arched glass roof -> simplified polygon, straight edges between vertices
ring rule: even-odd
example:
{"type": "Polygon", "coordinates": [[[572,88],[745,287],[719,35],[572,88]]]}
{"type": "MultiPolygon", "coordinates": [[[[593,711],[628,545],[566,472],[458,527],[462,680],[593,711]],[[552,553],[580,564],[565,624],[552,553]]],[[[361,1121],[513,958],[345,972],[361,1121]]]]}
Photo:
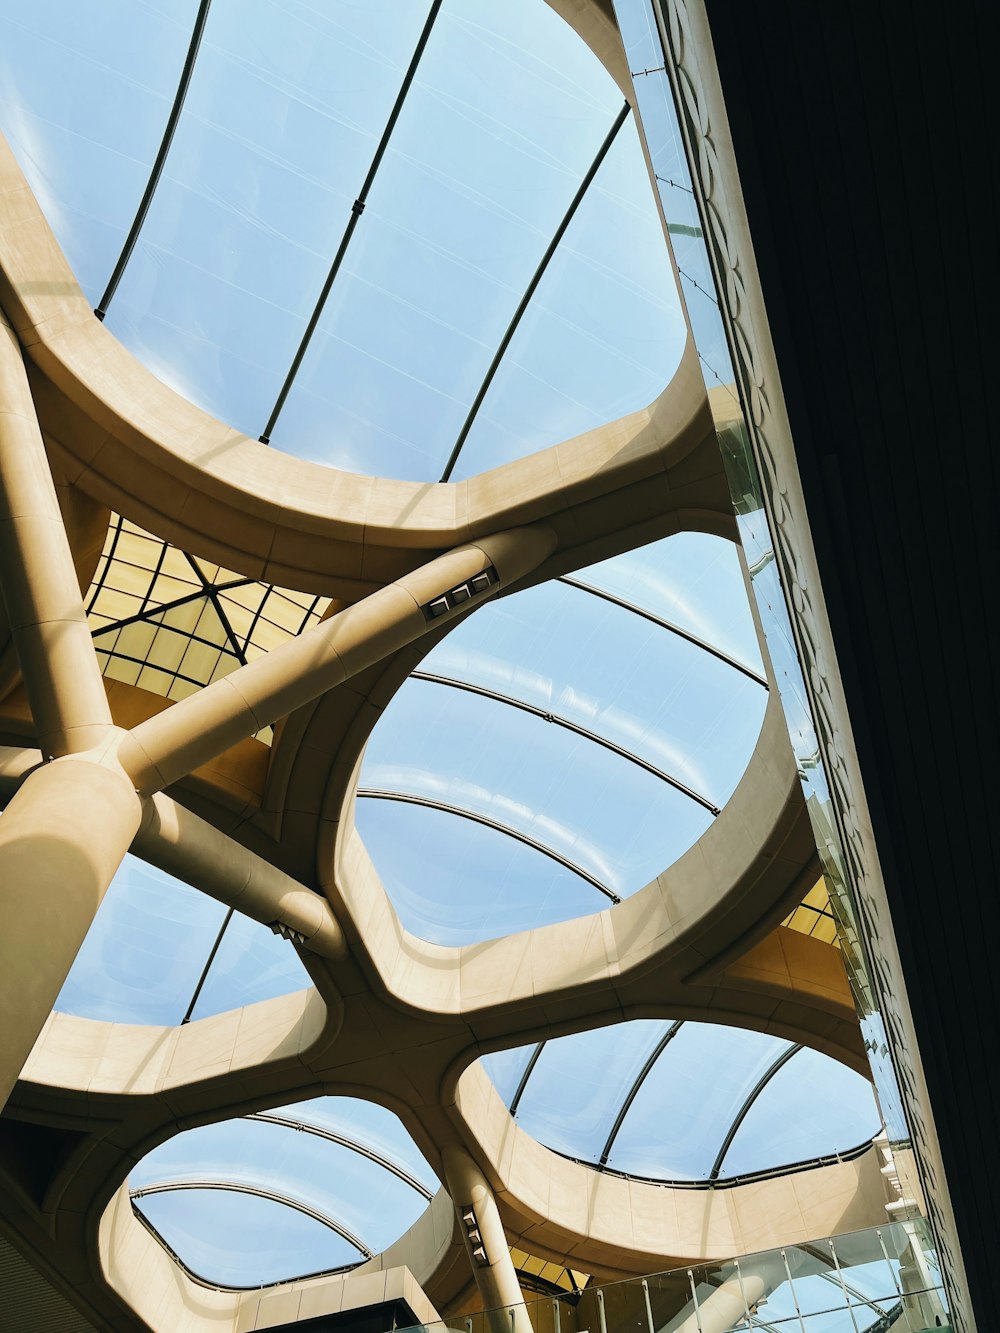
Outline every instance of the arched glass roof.
{"type": "Polygon", "coordinates": [[[636,1020],[483,1057],[483,1064],[520,1126],[543,1144],[577,1160],[640,1178],[678,1182],[707,1182],[757,1174],[853,1150],[876,1136],[882,1124],[869,1081],[832,1059],[774,1036],[724,1026],[662,1020],[636,1020]]]}
{"type": "Polygon", "coordinates": [[[404,5],[335,0],[321,8],[296,0],[191,0],[179,5],[98,0],[43,0],[0,21],[0,121],[86,293],[118,338],[167,383],[227,422],[290,453],[357,471],[424,481],[482,471],[647,406],[679,365],[686,328],[637,131],[616,85],[590,50],[543,0],[442,0],[404,5]]]}
{"type": "Polygon", "coordinates": [[[593,912],[633,893],[672,863],[705,832],[738,783],[756,744],[766,704],[766,687],[736,549],[726,541],[701,534],[682,534],[482,608],[436,646],[391,702],[373,734],[361,769],[356,824],[406,928],[437,943],[465,943],[593,912]]]}
{"type": "Polygon", "coordinates": [[[292,945],[262,925],[232,910],[128,853],[100,907],[54,1007],[58,1011],[104,1021],[135,1024],[176,1025],[309,987],[311,982],[292,945]]]}
{"type": "Polygon", "coordinates": [[[414,1223],[439,1185],[433,1172],[394,1114],[375,1104],[347,1097],[323,1097],[180,1133],[147,1155],[129,1175],[133,1207],[193,1275],[220,1287],[253,1287],[356,1265],[385,1249],[414,1223]]]}

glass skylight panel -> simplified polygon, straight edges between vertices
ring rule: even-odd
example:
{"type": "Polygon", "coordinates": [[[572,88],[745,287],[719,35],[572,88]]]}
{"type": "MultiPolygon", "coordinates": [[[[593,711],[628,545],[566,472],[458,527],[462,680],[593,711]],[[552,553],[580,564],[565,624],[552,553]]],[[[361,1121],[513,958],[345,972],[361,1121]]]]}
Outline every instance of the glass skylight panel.
{"type": "Polygon", "coordinates": [[[132,0],[32,0],[31,4],[4,7],[0,16],[0,125],[75,274],[91,302],[96,305],[116,263],[155,158],[182,67],[197,8],[196,0],[136,2],[132,0]]]}
{"type": "Polygon", "coordinates": [[[235,912],[227,925],[192,1014],[194,1020],[311,987],[312,982],[292,944],[262,924],[235,912]]]}
{"type": "Polygon", "coordinates": [[[144,1195],[135,1205],[190,1272],[213,1285],[237,1288],[252,1288],[305,1275],[354,1266],[365,1259],[358,1249],[328,1226],[278,1201],[219,1189],[198,1188],[144,1195]]]}
{"type": "Polygon", "coordinates": [[[128,853],[112,882],[55,1004],[54,1009],[82,1017],[120,1023],[176,1025],[181,1022],[226,913],[224,906],[128,853]]]}
{"type": "Polygon", "coordinates": [[[384,6],[340,2],[317,6],[294,0],[214,0],[186,101],[166,166],[135,252],[108,315],[107,325],[159,376],[217,416],[256,436],[261,432],[314,305],[398,87],[424,17],[419,5],[396,6],[389,22],[384,6]]]}
{"type": "Polygon", "coordinates": [[[382,880],[409,930],[440,943],[468,942],[599,910],[602,889],[619,898],[634,892],[664,870],[700,836],[737,786],[755,747],[768,700],[737,551],[723,539],[697,535],[694,541],[675,536],[573,575],[585,588],[556,580],[483,607],[439,642],[390,704],[369,742],[360,781],[357,823],[382,880]],[[567,864],[529,848],[501,848],[511,831],[567,864]],[[742,668],[711,650],[722,643],[742,668]],[[383,798],[394,794],[412,798],[410,807],[383,798]]]}
{"type": "Polygon", "coordinates": [[[396,801],[360,797],[356,813],[357,826],[376,863],[382,881],[404,926],[413,934],[438,944],[458,946],[476,939],[494,938],[520,930],[564,920],[608,906],[611,901],[587,880],[506,833],[479,824],[457,814],[396,801]]]}
{"type": "Polygon", "coordinates": [[[760,685],[697,646],[626,609],[557,582],[550,582],[483,608],[434,648],[420,670],[476,684],[523,701],[602,737],[671,776],[715,806],[724,805],[744,771],[759,734],[767,697],[760,685]]]}
{"type": "Polygon", "coordinates": [[[491,1079],[501,1100],[509,1107],[520,1085],[525,1072],[536,1050],[536,1046],[526,1046],[489,1053],[481,1058],[481,1064],[491,1079]]]}
{"type": "Polygon", "coordinates": [[[517,1120],[521,1128],[543,1143],[573,1157],[597,1163],[624,1100],[646,1062],[671,1025],[668,1021],[640,1021],[614,1025],[547,1041],[532,1070],[517,1108],[517,1120]]]}
{"type": "MultiPolygon", "coordinates": [[[[631,762],[559,727],[502,703],[413,679],[393,699],[370,740],[361,776],[361,788],[409,793],[481,814],[555,851],[622,897],[645,885],[694,842],[713,818],[706,809],[631,762]]],[[[365,838],[377,870],[390,853],[381,843],[365,838]]],[[[359,831],[365,837],[365,807],[375,802],[359,800],[359,831]]],[[[592,893],[573,915],[594,911],[592,893]]],[[[476,899],[484,891],[470,883],[469,895],[476,899]]],[[[488,863],[479,871],[482,877],[491,873],[488,863]]]]}
{"type": "Polygon", "coordinates": [[[790,1162],[813,1159],[859,1145],[879,1133],[881,1122],[870,1082],[861,1075],[808,1048],[801,1049],[774,1075],[746,1115],[722,1163],[722,1176],[744,1174],[764,1169],[779,1159],[790,1162]]]}
{"type": "Polygon", "coordinates": [[[684,532],[591,566],[570,576],[575,580],[604,591],[683,630],[719,650],[762,676],[763,668],[757,636],[736,546],[731,542],[705,533],[684,532]]]}
{"type": "Polygon", "coordinates": [[[396,1165],[432,1195],[439,1187],[438,1179],[399,1119],[389,1110],[377,1104],[357,1098],[325,1096],[281,1107],[269,1114],[285,1116],[303,1124],[317,1126],[351,1139],[396,1165]]]}
{"type": "Polygon", "coordinates": [[[684,1024],[648,1075],[626,1115],[611,1150],[607,1165],[619,1171],[668,1179],[707,1179],[716,1155],[733,1120],[763,1074],[790,1043],[761,1033],[713,1025],[684,1024]]]}
{"type": "Polygon", "coordinates": [[[855,1149],[879,1132],[880,1120],[870,1083],[833,1059],[767,1034],[719,1025],[659,1020],[633,1020],[544,1042],[535,1060],[536,1044],[486,1056],[481,1061],[508,1107],[529,1068],[514,1114],[520,1127],[545,1145],[571,1157],[638,1177],[670,1181],[722,1179],[775,1169],[855,1149]],[[789,1058],[772,1074],[774,1064],[784,1055],[789,1058]],[[726,1139],[736,1129],[725,1153],[726,1139]]]}
{"type": "Polygon", "coordinates": [[[596,58],[563,20],[538,0],[510,0],[490,7],[479,0],[445,0],[314,339],[271,439],[284,450],[352,470],[430,481],[440,474],[493,355],[539,261],[621,105],[621,94],[596,58]]]}
{"type": "Polygon", "coordinates": [[[472,475],[603,425],[651,404],[665,389],[680,362],[688,334],[658,212],[636,128],[630,119],[622,128],[545,273],[476,418],[453,475],[457,478],[472,475]]]}
{"type": "Polygon", "coordinates": [[[186,1265],[210,1282],[254,1286],[360,1261],[385,1249],[416,1221],[436,1183],[428,1165],[391,1113],[377,1107],[372,1111],[347,1098],[323,1098],[311,1114],[307,1104],[277,1108],[258,1117],[235,1119],[181,1133],[146,1155],[128,1180],[136,1205],[186,1265]],[[216,1201],[215,1195],[248,1205],[247,1253],[237,1262],[233,1237],[226,1235],[226,1254],[219,1251],[217,1225],[230,1205],[216,1201]],[[304,1252],[289,1251],[276,1236],[271,1250],[258,1220],[267,1215],[282,1238],[286,1224],[306,1238],[304,1252]],[[323,1243],[317,1232],[299,1227],[297,1208],[324,1220],[331,1239],[323,1243]],[[343,1142],[277,1121],[318,1124],[336,1134],[343,1142]],[[255,1206],[253,1190],[271,1196],[272,1209],[263,1211],[255,1206]],[[235,1194],[218,1187],[226,1185],[241,1191],[235,1194]],[[174,1199],[168,1210],[159,1201],[174,1199]]]}

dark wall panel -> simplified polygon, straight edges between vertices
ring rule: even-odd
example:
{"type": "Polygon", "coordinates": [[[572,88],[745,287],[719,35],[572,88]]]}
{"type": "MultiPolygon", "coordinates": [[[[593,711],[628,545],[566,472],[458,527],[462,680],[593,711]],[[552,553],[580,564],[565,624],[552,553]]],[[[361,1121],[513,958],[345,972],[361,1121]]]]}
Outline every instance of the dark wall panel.
{"type": "Polygon", "coordinates": [[[866,0],[707,0],[749,218],[841,666],[980,1327],[994,1327],[996,1252],[1000,1231],[998,1152],[1000,1097],[997,904],[1000,832],[1000,732],[996,697],[1000,681],[1000,565],[998,561],[1000,418],[997,368],[998,158],[1000,77],[988,6],[961,1],[934,7],[866,0]]]}

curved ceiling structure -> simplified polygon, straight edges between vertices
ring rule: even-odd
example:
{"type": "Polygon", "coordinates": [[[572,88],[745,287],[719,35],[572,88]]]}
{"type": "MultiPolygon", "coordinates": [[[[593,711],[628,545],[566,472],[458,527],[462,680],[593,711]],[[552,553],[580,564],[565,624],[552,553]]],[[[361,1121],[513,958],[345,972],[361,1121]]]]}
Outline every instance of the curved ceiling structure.
{"type": "Polygon", "coordinates": [[[333,1270],[407,1267],[444,1314],[518,1297],[511,1246],[534,1265],[612,1277],[801,1241],[883,1217],[882,1159],[860,1148],[878,1129],[853,1000],[829,920],[798,776],[749,603],[731,499],[666,237],[691,234],[690,211],[664,228],[633,115],[595,51],[621,47],[605,5],[565,5],[581,35],[541,0],[393,7],[280,0],[89,6],[51,0],[3,21],[0,109],[17,161],[0,145],[2,384],[17,410],[0,414],[0,482],[36,487],[50,545],[34,546],[36,509],[13,496],[14,574],[2,573],[23,688],[7,652],[0,705],[0,849],[25,916],[4,959],[38,1004],[14,1032],[23,1046],[0,1131],[1,1216],[102,1327],[196,1333],[213,1325],[267,1326],[236,1289],[288,1283],[284,1296],[335,1300],[333,1270]],[[64,504],[112,518],[93,578],[64,504]],[[460,1231],[470,1197],[484,1214],[485,1265],[460,1231]],[[36,929],[41,889],[65,902],[36,929]]]}
{"type": "Polygon", "coordinates": [[[767,688],[737,553],[732,544],[704,534],[686,532],[514,596],[480,612],[437,644],[390,703],[368,743],[357,790],[356,825],[407,930],[436,943],[458,945],[582,915],[628,897],[676,861],[706,831],[741,779],[757,741],[767,700],[767,688]]]}
{"type": "Polygon", "coordinates": [[[678,366],[687,334],[635,125],[621,113],[621,92],[595,56],[541,0],[485,7],[473,0],[396,7],[338,4],[320,11],[297,0],[256,4],[252,16],[231,0],[170,11],[104,13],[98,23],[78,6],[51,0],[7,26],[0,108],[12,142],[68,257],[89,256],[75,271],[112,332],[163,380],[214,415],[293,454],[356,472],[423,481],[474,474],[612,421],[655,400],[678,366]],[[152,129],[175,95],[167,70],[184,71],[165,155],[152,129]],[[126,147],[117,120],[126,107],[133,118],[126,147]],[[158,51],[135,77],[135,50],[158,51]],[[62,63],[64,79],[51,83],[53,56],[62,63]],[[104,96],[92,97],[95,72],[104,96]],[[95,273],[95,251],[108,266],[95,273]]]}

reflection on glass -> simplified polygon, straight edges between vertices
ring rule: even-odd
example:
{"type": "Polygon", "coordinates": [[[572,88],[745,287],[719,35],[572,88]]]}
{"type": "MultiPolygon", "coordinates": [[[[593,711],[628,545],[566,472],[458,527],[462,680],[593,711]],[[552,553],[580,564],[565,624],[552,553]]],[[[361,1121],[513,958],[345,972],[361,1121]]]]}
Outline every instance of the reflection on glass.
{"type": "Polygon", "coordinates": [[[429,1166],[397,1120],[385,1109],[345,1098],[324,1098],[180,1133],[146,1156],[128,1178],[134,1204],[188,1268],[212,1284],[254,1286],[357,1263],[386,1248],[418,1218],[436,1184],[429,1166]]]}

